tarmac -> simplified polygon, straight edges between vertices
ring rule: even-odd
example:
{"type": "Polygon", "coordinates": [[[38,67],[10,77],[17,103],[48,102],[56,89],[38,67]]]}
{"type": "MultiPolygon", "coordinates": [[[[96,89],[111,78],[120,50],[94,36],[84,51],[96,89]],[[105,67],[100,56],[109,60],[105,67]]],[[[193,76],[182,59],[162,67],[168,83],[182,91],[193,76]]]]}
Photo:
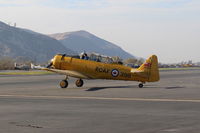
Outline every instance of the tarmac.
{"type": "Polygon", "coordinates": [[[146,83],[143,88],[138,88],[138,82],[130,81],[96,80],[84,80],[85,83],[83,87],[79,88],[75,87],[75,79],[69,79],[69,85],[67,89],[61,89],[59,86],[59,82],[66,77],[62,75],[47,75],[25,76],[0,76],[0,133],[45,133],[43,132],[53,133],[121,133],[196,133],[200,132],[200,70],[185,70],[183,71],[160,71],[161,79],[159,82],[151,83],[146,83]]]}

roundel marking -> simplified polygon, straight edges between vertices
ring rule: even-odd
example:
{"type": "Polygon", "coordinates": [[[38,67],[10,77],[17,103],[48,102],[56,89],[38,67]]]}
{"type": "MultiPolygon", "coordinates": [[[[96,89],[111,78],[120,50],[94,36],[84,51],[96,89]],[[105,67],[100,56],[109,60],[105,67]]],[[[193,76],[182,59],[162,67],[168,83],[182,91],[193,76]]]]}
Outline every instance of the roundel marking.
{"type": "Polygon", "coordinates": [[[113,77],[117,77],[119,75],[119,71],[117,69],[113,69],[111,72],[111,74],[113,77]]]}

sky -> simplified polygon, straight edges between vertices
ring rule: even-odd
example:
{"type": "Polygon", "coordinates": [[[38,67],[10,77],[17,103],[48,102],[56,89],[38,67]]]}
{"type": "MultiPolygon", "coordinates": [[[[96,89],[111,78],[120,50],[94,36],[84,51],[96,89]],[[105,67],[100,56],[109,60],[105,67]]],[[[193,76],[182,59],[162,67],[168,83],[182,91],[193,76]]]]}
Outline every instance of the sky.
{"type": "Polygon", "coordinates": [[[82,30],[85,30],[99,37],[118,45],[126,51],[136,56],[146,58],[150,55],[155,54],[159,57],[159,62],[166,63],[174,63],[191,60],[194,62],[200,62],[200,0],[0,0],[0,21],[12,24],[16,23],[18,27],[30,29],[34,31],[46,34],[58,33],[82,30]]]}

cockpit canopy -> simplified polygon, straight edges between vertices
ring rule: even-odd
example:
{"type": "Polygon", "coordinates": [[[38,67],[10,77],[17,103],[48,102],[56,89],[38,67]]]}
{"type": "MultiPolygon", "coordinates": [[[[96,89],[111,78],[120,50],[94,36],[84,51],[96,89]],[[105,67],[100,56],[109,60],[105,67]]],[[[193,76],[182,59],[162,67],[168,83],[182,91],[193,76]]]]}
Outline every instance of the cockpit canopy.
{"type": "Polygon", "coordinates": [[[67,56],[69,57],[82,59],[94,61],[99,62],[111,64],[123,64],[122,61],[122,59],[121,59],[117,56],[112,57],[104,55],[103,55],[96,53],[93,52],[91,53],[82,52],[80,55],[73,55],[59,54],[56,55],[62,55],[63,57],[67,56]]]}
{"type": "Polygon", "coordinates": [[[122,64],[122,59],[120,59],[120,58],[116,56],[117,57],[112,57],[104,55],[102,55],[97,53],[91,52],[93,53],[86,53],[84,52],[80,54],[80,58],[83,59],[92,60],[93,61],[106,63],[113,64],[113,63],[122,64]],[[88,57],[85,57],[86,56],[88,57]]]}

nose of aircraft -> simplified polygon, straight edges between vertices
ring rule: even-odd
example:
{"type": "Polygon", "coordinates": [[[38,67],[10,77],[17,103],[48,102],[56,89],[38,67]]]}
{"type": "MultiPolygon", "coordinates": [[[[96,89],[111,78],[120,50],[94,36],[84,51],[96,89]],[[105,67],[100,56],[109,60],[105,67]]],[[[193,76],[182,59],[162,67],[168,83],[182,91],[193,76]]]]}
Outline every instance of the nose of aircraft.
{"type": "Polygon", "coordinates": [[[51,59],[49,65],[48,63],[47,68],[51,68],[52,66],[55,67],[56,67],[56,62],[59,62],[59,60],[63,60],[65,56],[65,53],[64,55],[63,53],[61,58],[60,56],[61,54],[58,54],[56,55],[51,59]]]}
{"type": "Polygon", "coordinates": [[[62,60],[64,59],[65,55],[66,54],[58,54],[56,55],[51,59],[49,65],[48,63],[47,68],[56,67],[57,66],[58,68],[58,63],[62,60]]]}

